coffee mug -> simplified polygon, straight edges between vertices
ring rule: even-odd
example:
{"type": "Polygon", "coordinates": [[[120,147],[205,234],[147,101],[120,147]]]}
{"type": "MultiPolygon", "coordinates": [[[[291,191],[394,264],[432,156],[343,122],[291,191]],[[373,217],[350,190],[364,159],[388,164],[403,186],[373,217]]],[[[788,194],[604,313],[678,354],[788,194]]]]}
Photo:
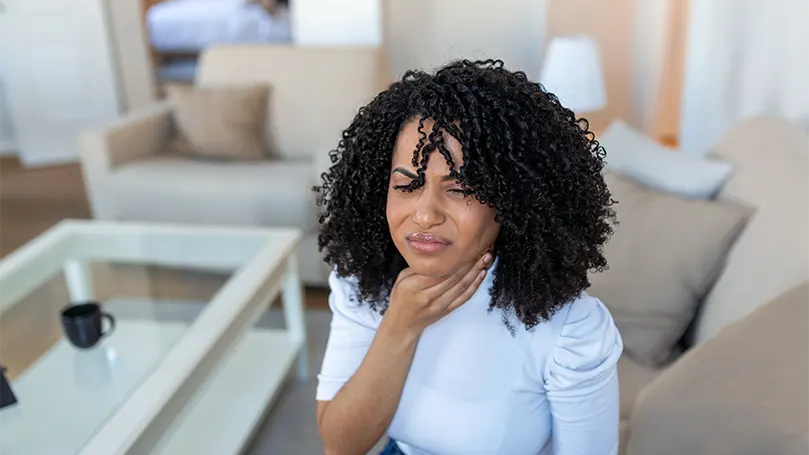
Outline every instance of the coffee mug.
{"type": "Polygon", "coordinates": [[[6,368],[1,366],[0,367],[0,409],[17,403],[17,399],[12,390],[10,386],[10,383],[7,379],[5,374],[6,368]]]}
{"type": "Polygon", "coordinates": [[[94,347],[100,340],[103,337],[110,334],[115,329],[115,319],[110,314],[102,312],[99,304],[95,302],[90,302],[74,305],[69,305],[62,310],[61,317],[62,327],[66,336],[73,345],[82,349],[94,347]],[[107,319],[109,323],[109,327],[105,332],[102,328],[102,319],[107,319]]]}

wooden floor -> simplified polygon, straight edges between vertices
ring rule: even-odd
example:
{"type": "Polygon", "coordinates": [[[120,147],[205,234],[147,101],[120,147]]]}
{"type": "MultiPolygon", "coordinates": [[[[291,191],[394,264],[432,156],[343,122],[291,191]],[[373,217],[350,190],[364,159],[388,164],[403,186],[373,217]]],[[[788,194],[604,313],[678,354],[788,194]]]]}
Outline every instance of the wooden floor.
{"type": "MultiPolygon", "coordinates": [[[[24,169],[15,157],[0,157],[0,256],[4,257],[63,219],[90,219],[91,213],[84,189],[80,167],[75,164],[36,169],[24,169]]],[[[8,367],[8,375],[13,378],[23,371],[62,336],[58,317],[59,311],[69,300],[64,280],[57,276],[27,297],[25,302],[6,311],[0,319],[0,357],[4,366],[8,367]]],[[[209,300],[228,276],[146,267],[97,265],[93,271],[96,296],[102,301],[110,297],[121,294],[159,299],[188,299],[209,300]]],[[[328,293],[325,289],[307,288],[305,292],[305,305],[307,309],[328,309],[328,293]]]]}
{"type": "Polygon", "coordinates": [[[0,157],[0,255],[4,256],[46,230],[62,219],[68,218],[89,219],[91,215],[83,184],[80,167],[76,164],[35,169],[24,169],[16,157],[0,157]]]}

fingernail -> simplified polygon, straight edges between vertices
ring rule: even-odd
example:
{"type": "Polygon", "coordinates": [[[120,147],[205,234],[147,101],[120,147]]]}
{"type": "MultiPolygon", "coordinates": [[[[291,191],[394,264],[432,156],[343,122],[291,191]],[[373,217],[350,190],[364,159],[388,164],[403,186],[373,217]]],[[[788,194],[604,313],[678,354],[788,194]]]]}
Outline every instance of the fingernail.
{"type": "Polygon", "coordinates": [[[486,274],[486,270],[481,270],[481,271],[478,276],[478,278],[483,279],[486,274]]]}
{"type": "Polygon", "coordinates": [[[491,262],[492,258],[492,257],[491,253],[486,253],[483,258],[484,264],[488,264],[487,265],[491,262]]]}

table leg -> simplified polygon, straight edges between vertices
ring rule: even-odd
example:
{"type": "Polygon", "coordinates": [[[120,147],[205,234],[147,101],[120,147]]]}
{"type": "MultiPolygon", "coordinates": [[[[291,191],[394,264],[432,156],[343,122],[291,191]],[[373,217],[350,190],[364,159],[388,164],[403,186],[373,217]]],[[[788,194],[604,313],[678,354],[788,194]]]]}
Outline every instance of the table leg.
{"type": "Polygon", "coordinates": [[[304,380],[308,378],[308,353],[306,332],[303,305],[303,298],[302,287],[299,276],[297,255],[289,258],[287,262],[287,275],[283,291],[283,308],[285,319],[287,329],[293,339],[302,343],[301,349],[298,358],[298,373],[299,379],[304,380]]]}
{"type": "Polygon", "coordinates": [[[63,270],[67,286],[70,299],[73,303],[85,302],[94,300],[94,294],[91,274],[89,264],[80,260],[69,260],[64,265],[63,270]]]}

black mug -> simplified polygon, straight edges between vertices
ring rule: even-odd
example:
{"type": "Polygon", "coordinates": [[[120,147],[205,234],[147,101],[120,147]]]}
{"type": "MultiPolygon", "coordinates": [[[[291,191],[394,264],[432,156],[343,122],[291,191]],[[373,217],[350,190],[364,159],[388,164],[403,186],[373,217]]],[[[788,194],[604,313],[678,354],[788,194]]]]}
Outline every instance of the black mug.
{"type": "Polygon", "coordinates": [[[6,368],[1,366],[0,367],[0,409],[10,406],[17,403],[17,399],[12,390],[10,384],[5,375],[6,368]]]}
{"type": "Polygon", "coordinates": [[[62,327],[66,336],[73,345],[82,349],[94,347],[100,340],[103,337],[110,334],[115,329],[115,319],[110,314],[102,312],[99,304],[95,302],[90,302],[74,305],[69,305],[62,310],[61,317],[62,327]],[[102,328],[102,319],[107,319],[109,323],[109,327],[105,332],[102,328]]]}

